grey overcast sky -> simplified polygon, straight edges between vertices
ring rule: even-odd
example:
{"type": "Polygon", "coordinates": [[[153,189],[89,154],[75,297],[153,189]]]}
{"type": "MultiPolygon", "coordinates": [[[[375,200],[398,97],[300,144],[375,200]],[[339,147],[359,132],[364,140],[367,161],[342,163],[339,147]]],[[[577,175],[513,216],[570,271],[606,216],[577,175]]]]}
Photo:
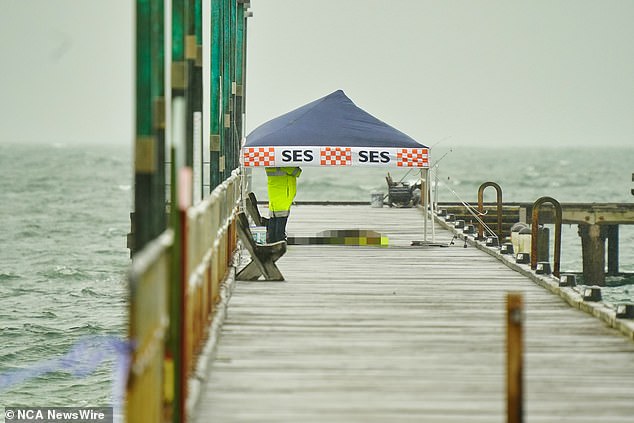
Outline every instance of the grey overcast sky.
{"type": "Polygon", "coordinates": [[[132,144],[133,64],[133,0],[0,0],[0,54],[2,69],[0,73],[0,142],[22,142],[71,143],[88,142],[132,144]]]}
{"type": "MultiPolygon", "coordinates": [[[[429,146],[446,138],[444,145],[528,145],[551,146],[634,145],[634,0],[389,0],[252,0],[248,31],[247,132],[268,120],[341,88],[357,105],[429,146]]],[[[17,141],[132,143],[133,99],[133,0],[0,0],[0,52],[3,64],[0,79],[0,142],[17,141]]]]}

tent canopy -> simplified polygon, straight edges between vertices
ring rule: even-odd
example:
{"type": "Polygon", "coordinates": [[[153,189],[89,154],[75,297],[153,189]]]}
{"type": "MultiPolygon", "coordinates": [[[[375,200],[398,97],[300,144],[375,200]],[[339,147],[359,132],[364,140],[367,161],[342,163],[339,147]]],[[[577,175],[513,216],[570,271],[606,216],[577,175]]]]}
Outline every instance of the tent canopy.
{"type": "Polygon", "coordinates": [[[242,149],[244,166],[389,166],[429,168],[429,148],[419,143],[407,135],[374,117],[354,104],[340,89],[330,94],[267,122],[258,127],[249,134],[242,149]]]}

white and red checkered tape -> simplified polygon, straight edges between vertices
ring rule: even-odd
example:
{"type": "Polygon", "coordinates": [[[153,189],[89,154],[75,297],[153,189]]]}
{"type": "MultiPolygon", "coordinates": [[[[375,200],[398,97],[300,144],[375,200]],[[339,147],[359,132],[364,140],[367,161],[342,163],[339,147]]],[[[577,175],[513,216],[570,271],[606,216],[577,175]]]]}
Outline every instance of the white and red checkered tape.
{"type": "Polygon", "coordinates": [[[335,146],[299,147],[277,147],[243,147],[242,152],[242,161],[244,166],[249,167],[307,166],[381,166],[429,168],[429,148],[418,148],[343,147],[335,146]]]}
{"type": "Polygon", "coordinates": [[[275,147],[250,147],[243,149],[243,162],[244,166],[248,167],[252,166],[275,167],[275,147]]]}
{"type": "Polygon", "coordinates": [[[352,165],[352,149],[349,147],[322,147],[320,150],[320,166],[348,166],[352,165]]]}
{"type": "Polygon", "coordinates": [[[428,149],[398,149],[397,156],[397,167],[429,167],[429,156],[428,149]]]}

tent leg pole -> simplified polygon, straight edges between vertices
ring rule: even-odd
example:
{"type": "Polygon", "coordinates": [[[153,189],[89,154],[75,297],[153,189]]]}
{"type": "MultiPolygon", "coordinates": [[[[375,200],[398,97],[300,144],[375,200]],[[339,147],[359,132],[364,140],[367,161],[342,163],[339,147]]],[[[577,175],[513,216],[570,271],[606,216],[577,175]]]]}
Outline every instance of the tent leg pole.
{"type": "Polygon", "coordinates": [[[423,203],[424,223],[424,242],[427,242],[427,222],[428,218],[427,211],[427,203],[428,199],[427,194],[428,187],[426,173],[424,178],[423,175],[423,171],[421,171],[421,195],[423,196],[423,200],[422,205],[423,203]]]}
{"type": "MultiPolygon", "coordinates": [[[[437,206],[436,202],[435,201],[431,201],[430,205],[431,211],[430,222],[431,220],[432,241],[432,243],[435,243],[435,219],[434,219],[437,206]]],[[[431,199],[431,184],[429,184],[428,194],[431,199]]],[[[429,169],[426,170],[429,180],[429,169]]],[[[434,190],[434,194],[436,194],[435,192],[434,190]]]]}

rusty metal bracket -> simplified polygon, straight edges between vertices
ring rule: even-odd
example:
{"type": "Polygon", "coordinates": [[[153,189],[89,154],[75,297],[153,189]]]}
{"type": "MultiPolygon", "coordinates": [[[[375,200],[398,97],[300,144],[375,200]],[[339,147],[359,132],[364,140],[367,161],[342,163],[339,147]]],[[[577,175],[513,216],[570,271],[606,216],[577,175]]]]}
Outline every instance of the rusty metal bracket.
{"type": "MultiPolygon", "coordinates": [[[[483,196],[484,190],[488,187],[494,187],[496,191],[497,195],[497,236],[500,241],[502,237],[502,189],[497,183],[489,181],[481,184],[478,190],[478,209],[481,214],[484,213],[483,200],[483,196]]],[[[482,223],[478,223],[478,239],[483,239],[483,227],[482,223]]],[[[497,243],[501,246],[501,241],[497,243]]]]}
{"type": "Polygon", "coordinates": [[[537,250],[538,246],[537,245],[539,220],[539,209],[542,204],[547,203],[551,203],[555,209],[555,227],[554,266],[553,273],[556,277],[560,277],[561,236],[562,226],[562,207],[558,201],[551,197],[542,197],[534,202],[532,212],[531,252],[530,256],[531,264],[531,269],[535,270],[537,266],[538,255],[537,250]]]}

